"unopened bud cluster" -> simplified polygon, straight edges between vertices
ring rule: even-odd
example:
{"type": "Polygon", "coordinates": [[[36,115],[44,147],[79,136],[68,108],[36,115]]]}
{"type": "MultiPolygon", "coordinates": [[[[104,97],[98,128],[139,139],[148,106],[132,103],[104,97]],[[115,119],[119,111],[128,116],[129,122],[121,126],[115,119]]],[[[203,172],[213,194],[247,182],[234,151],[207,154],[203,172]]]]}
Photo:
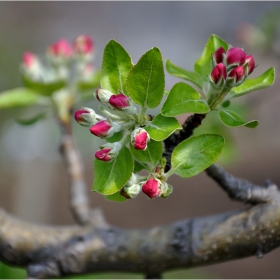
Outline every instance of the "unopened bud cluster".
{"type": "Polygon", "coordinates": [[[150,137],[146,130],[142,127],[143,123],[139,122],[139,114],[137,114],[137,108],[130,99],[130,98],[121,92],[116,94],[104,89],[97,89],[95,95],[96,99],[101,103],[100,109],[105,116],[101,116],[97,114],[91,108],[82,108],[75,112],[75,119],[80,125],[89,127],[89,131],[94,135],[101,138],[108,138],[114,135],[115,133],[123,131],[123,137],[121,141],[112,143],[107,143],[101,146],[99,151],[94,154],[96,158],[103,161],[109,161],[116,157],[122,147],[129,143],[137,150],[146,150],[150,137]]]}
{"type": "Polygon", "coordinates": [[[45,62],[43,63],[36,55],[31,52],[25,52],[23,55],[23,59],[21,69],[25,76],[32,81],[37,82],[50,83],[62,80],[68,80],[72,77],[73,73],[70,73],[73,69],[70,62],[75,62],[74,69],[76,71],[75,75],[79,79],[90,79],[94,73],[94,69],[91,62],[95,50],[93,41],[89,35],[81,35],[74,39],[73,43],[71,44],[64,38],[63,38],[52,44],[47,49],[45,55],[45,62]]]}
{"type": "Polygon", "coordinates": [[[209,91],[208,100],[209,105],[213,108],[223,101],[227,93],[234,87],[238,86],[243,83],[248,76],[254,71],[255,65],[254,57],[245,53],[243,49],[235,47],[231,47],[226,51],[223,47],[219,47],[212,56],[212,70],[209,76],[211,87],[209,91]]]}

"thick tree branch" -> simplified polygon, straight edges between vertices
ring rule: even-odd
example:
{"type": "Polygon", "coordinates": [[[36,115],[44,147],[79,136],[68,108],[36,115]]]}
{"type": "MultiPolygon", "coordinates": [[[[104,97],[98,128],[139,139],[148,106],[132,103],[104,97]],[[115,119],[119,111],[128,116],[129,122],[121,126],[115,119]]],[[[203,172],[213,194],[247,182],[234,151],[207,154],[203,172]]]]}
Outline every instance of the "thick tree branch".
{"type": "Polygon", "coordinates": [[[246,180],[237,178],[227,172],[221,168],[214,164],[206,169],[207,174],[217,182],[221,186],[223,190],[225,190],[232,199],[238,200],[247,203],[255,204],[260,203],[267,202],[271,201],[276,193],[278,193],[278,189],[276,185],[270,183],[265,187],[256,185],[246,180]]]}
{"type": "Polygon", "coordinates": [[[42,227],[19,221],[0,210],[0,259],[8,264],[26,267],[29,278],[43,278],[60,277],[68,275],[91,273],[105,271],[139,272],[152,277],[170,269],[187,268],[204,265],[256,255],[260,256],[280,246],[279,232],[280,228],[280,192],[275,187],[264,189],[271,194],[269,202],[259,204],[248,210],[231,212],[213,216],[183,220],[170,225],[141,230],[126,230],[114,227],[103,229],[92,226],[78,227],[42,227]]]}
{"type": "Polygon", "coordinates": [[[76,148],[72,134],[72,130],[70,122],[59,121],[62,133],[61,149],[61,153],[63,157],[64,161],[69,177],[69,202],[71,211],[74,217],[78,224],[83,225],[93,223],[97,226],[106,227],[107,225],[103,216],[101,210],[97,209],[91,210],[89,201],[87,193],[87,188],[84,177],[83,170],[83,165],[79,153],[76,148]]]}

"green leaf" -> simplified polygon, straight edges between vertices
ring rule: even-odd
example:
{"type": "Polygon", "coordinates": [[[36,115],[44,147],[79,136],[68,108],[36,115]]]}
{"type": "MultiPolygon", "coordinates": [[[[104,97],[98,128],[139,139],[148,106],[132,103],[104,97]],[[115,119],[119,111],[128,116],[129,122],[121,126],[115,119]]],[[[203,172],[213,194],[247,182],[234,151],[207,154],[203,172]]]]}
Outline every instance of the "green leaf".
{"type": "Polygon", "coordinates": [[[102,65],[101,75],[101,79],[100,83],[102,88],[110,91],[117,94],[120,89],[123,93],[127,93],[125,88],[124,85],[129,72],[133,66],[131,58],[124,48],[120,44],[113,40],[110,40],[106,46],[104,50],[102,65]]]}
{"type": "Polygon", "coordinates": [[[145,53],[131,71],[128,76],[126,84],[128,94],[132,99],[135,103],[143,107],[155,108],[159,105],[162,99],[164,92],[165,81],[164,78],[164,70],[163,66],[162,57],[159,49],[155,47],[154,48],[145,53]]]}
{"type": "Polygon", "coordinates": [[[214,53],[219,47],[223,47],[226,51],[228,48],[228,44],[216,35],[212,34],[214,35],[211,35],[207,42],[205,47],[201,56],[195,63],[194,68],[195,72],[201,75],[203,79],[207,81],[208,80],[207,76],[210,74],[211,70],[211,54],[215,54],[214,53]]]}
{"type": "Polygon", "coordinates": [[[243,83],[239,86],[232,89],[231,92],[231,96],[235,98],[249,93],[257,90],[264,89],[273,85],[275,78],[275,70],[272,66],[272,68],[270,68],[260,76],[256,78],[250,79],[246,79],[244,83],[243,83]]]}
{"type": "Polygon", "coordinates": [[[46,117],[46,113],[44,112],[39,114],[38,114],[33,117],[24,119],[18,119],[15,121],[21,125],[31,125],[39,121],[40,120],[44,119],[46,117]]]}
{"type": "Polygon", "coordinates": [[[202,89],[203,81],[202,76],[197,73],[183,69],[170,62],[171,61],[167,59],[166,62],[166,69],[168,72],[168,73],[172,75],[183,79],[193,83],[194,84],[201,89],[202,89]]]}
{"type": "Polygon", "coordinates": [[[219,116],[222,122],[226,125],[230,127],[236,127],[245,126],[249,128],[254,128],[258,125],[258,121],[254,120],[246,122],[237,114],[235,112],[228,110],[224,110],[220,109],[219,116]]]}
{"type": "Polygon", "coordinates": [[[38,94],[38,93],[33,90],[25,88],[16,88],[14,89],[5,91],[1,93],[0,94],[0,109],[8,109],[29,106],[37,102],[43,98],[38,94]]]}
{"type": "Polygon", "coordinates": [[[174,85],[171,90],[167,98],[162,107],[161,112],[164,116],[177,116],[186,113],[198,113],[203,114],[209,112],[210,108],[205,100],[201,98],[200,94],[194,89],[189,85],[181,82],[174,85]]]}
{"type": "Polygon", "coordinates": [[[222,150],[224,143],[224,139],[221,135],[211,134],[206,134],[195,137],[192,137],[184,141],[177,146],[174,150],[172,154],[171,160],[172,168],[168,173],[175,173],[182,177],[186,178],[194,176],[198,174],[211,165],[216,161],[222,150]]]}
{"type": "Polygon", "coordinates": [[[119,142],[123,137],[123,131],[121,131],[114,133],[111,137],[107,137],[106,140],[107,142],[111,143],[115,142],[119,142]]]}
{"type": "Polygon", "coordinates": [[[149,134],[149,135],[153,140],[157,141],[161,141],[165,139],[174,132],[179,129],[183,129],[179,123],[176,118],[170,117],[166,117],[160,114],[153,119],[151,123],[145,127],[145,129],[149,134]]]}
{"type": "Polygon", "coordinates": [[[126,198],[120,195],[120,192],[117,192],[111,195],[107,195],[106,194],[105,199],[109,201],[119,202],[123,202],[127,200],[126,198]]]}
{"type": "Polygon", "coordinates": [[[127,182],[131,176],[133,169],[133,158],[130,151],[127,147],[123,147],[120,151],[117,157],[116,157],[109,162],[105,162],[97,159],[94,160],[94,182],[93,186],[92,191],[96,191],[104,195],[110,195],[115,193],[121,189],[127,182]]]}
{"type": "Polygon", "coordinates": [[[22,75],[23,83],[27,88],[32,89],[38,92],[38,94],[44,95],[47,96],[51,96],[53,92],[57,91],[57,90],[61,89],[66,86],[66,81],[64,80],[60,80],[52,82],[33,81],[26,76],[24,75],[22,75]]]}
{"type": "Polygon", "coordinates": [[[131,144],[131,151],[134,157],[141,162],[148,163],[150,163],[153,167],[157,164],[160,159],[162,155],[163,148],[162,146],[162,142],[158,142],[151,139],[148,143],[147,148],[145,151],[141,150],[135,150],[131,144]]]}
{"type": "Polygon", "coordinates": [[[148,165],[145,163],[138,161],[135,157],[134,160],[134,168],[133,172],[136,173],[140,172],[140,171],[145,169],[146,170],[151,171],[148,165]]]}

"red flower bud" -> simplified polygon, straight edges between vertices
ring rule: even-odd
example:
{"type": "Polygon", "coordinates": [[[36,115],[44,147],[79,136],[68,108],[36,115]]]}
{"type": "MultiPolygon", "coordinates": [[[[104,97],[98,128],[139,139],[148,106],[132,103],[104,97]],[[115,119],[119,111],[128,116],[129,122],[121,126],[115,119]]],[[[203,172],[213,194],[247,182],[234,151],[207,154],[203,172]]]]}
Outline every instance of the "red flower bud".
{"type": "Polygon", "coordinates": [[[229,77],[234,78],[235,83],[239,82],[240,81],[245,78],[246,74],[245,75],[245,70],[243,66],[239,66],[235,68],[230,71],[229,76],[229,77]]]}
{"type": "Polygon", "coordinates": [[[118,109],[122,109],[126,108],[130,105],[129,102],[129,98],[125,95],[121,93],[120,94],[114,95],[111,96],[109,100],[110,105],[115,108],[118,109]]]}
{"type": "Polygon", "coordinates": [[[100,150],[95,153],[95,157],[100,160],[105,161],[107,162],[111,160],[112,158],[110,154],[110,151],[113,149],[109,148],[104,148],[100,150]]]}
{"type": "Polygon", "coordinates": [[[254,58],[252,55],[250,55],[246,57],[246,62],[245,62],[248,66],[247,65],[248,69],[248,75],[252,73],[255,67],[255,63],[254,58]]]}
{"type": "Polygon", "coordinates": [[[223,79],[225,80],[227,76],[227,72],[226,67],[223,63],[218,63],[220,64],[217,64],[214,68],[211,73],[211,77],[215,84],[217,84],[223,79]]]}
{"type": "Polygon", "coordinates": [[[72,50],[70,45],[66,39],[63,38],[53,44],[49,47],[49,52],[55,56],[59,56],[70,57],[72,54],[72,50]]]}
{"type": "Polygon", "coordinates": [[[227,51],[226,56],[226,61],[227,65],[235,64],[239,65],[243,65],[245,63],[246,57],[246,53],[240,48],[231,48],[227,51]]]}
{"type": "Polygon", "coordinates": [[[74,115],[75,120],[79,123],[81,122],[85,122],[86,120],[83,115],[84,114],[90,114],[90,112],[86,110],[82,109],[78,110],[77,110],[74,115]]]}
{"type": "Polygon", "coordinates": [[[139,128],[135,130],[134,131],[131,136],[133,145],[136,150],[145,150],[147,147],[147,143],[150,139],[149,134],[146,132],[147,131],[141,128],[139,128]]]}
{"type": "Polygon", "coordinates": [[[36,57],[33,53],[29,52],[25,52],[23,55],[23,63],[25,67],[30,68],[33,66],[36,60],[36,57]]]}
{"type": "Polygon", "coordinates": [[[74,50],[76,53],[87,54],[91,53],[93,52],[94,44],[90,36],[86,35],[81,35],[76,38],[75,39],[73,45],[74,50]]]}
{"type": "Polygon", "coordinates": [[[158,197],[161,191],[160,188],[160,181],[156,179],[149,179],[144,183],[142,187],[142,191],[150,198],[153,198],[158,197]]]}
{"type": "Polygon", "coordinates": [[[223,54],[227,53],[226,52],[223,47],[218,48],[215,52],[214,55],[214,57],[215,59],[217,64],[223,62],[223,54]]]}
{"type": "Polygon", "coordinates": [[[106,137],[108,134],[109,129],[110,131],[111,125],[105,120],[103,120],[90,127],[90,132],[95,135],[99,137],[106,137]]]}

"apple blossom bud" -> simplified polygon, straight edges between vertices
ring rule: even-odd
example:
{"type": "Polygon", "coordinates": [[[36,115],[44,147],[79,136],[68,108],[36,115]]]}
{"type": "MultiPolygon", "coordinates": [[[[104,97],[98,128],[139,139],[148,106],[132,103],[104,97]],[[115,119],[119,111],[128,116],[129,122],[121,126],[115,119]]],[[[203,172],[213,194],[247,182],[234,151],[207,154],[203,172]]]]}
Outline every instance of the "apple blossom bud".
{"type": "Polygon", "coordinates": [[[217,64],[221,63],[222,61],[223,63],[223,54],[227,53],[226,52],[224,48],[222,47],[219,48],[215,51],[214,56],[216,63],[217,64]]]}
{"type": "Polygon", "coordinates": [[[72,54],[72,50],[70,45],[66,39],[63,38],[61,39],[50,46],[48,51],[50,51],[48,52],[56,57],[64,57],[69,58],[72,54]]]}
{"type": "Polygon", "coordinates": [[[97,89],[95,95],[96,99],[102,103],[108,104],[111,96],[114,95],[113,93],[108,90],[102,89],[97,89]]]}
{"type": "Polygon", "coordinates": [[[74,52],[86,55],[87,54],[89,54],[93,52],[94,45],[92,40],[90,36],[84,34],[82,35],[81,35],[76,38],[75,39],[73,45],[74,52]]]}
{"type": "Polygon", "coordinates": [[[33,67],[37,60],[36,56],[33,53],[29,52],[25,52],[23,55],[23,63],[25,67],[29,69],[33,67]]]}
{"type": "Polygon", "coordinates": [[[235,68],[230,71],[229,76],[229,77],[234,79],[234,83],[238,83],[242,81],[246,78],[245,70],[243,66],[239,66],[235,68]]]}
{"type": "Polygon", "coordinates": [[[138,195],[141,190],[141,187],[139,183],[139,176],[133,173],[131,177],[125,186],[121,189],[120,194],[121,195],[128,199],[130,199],[134,198],[138,195]]]}
{"type": "Polygon", "coordinates": [[[150,139],[149,135],[145,129],[142,128],[138,128],[134,130],[131,135],[131,141],[133,145],[136,150],[146,150],[148,141],[150,141],[150,139]]]}
{"type": "Polygon", "coordinates": [[[148,179],[142,186],[142,191],[150,198],[154,198],[159,196],[161,191],[160,187],[161,183],[159,180],[155,179],[148,179]]]}
{"type": "Polygon", "coordinates": [[[129,102],[129,98],[125,95],[121,93],[116,95],[111,95],[109,102],[112,107],[116,109],[123,109],[127,108],[130,104],[129,102]]]}
{"type": "Polygon", "coordinates": [[[238,65],[243,65],[245,63],[246,57],[246,53],[242,50],[244,49],[238,48],[231,48],[227,51],[226,56],[226,61],[227,65],[233,65],[231,64],[238,65]]]}
{"type": "Polygon", "coordinates": [[[104,137],[108,136],[109,133],[108,133],[112,126],[105,120],[103,120],[90,127],[90,132],[96,136],[100,137],[104,137]]]}
{"type": "Polygon", "coordinates": [[[90,108],[84,107],[75,112],[74,117],[77,122],[81,125],[84,126],[89,127],[93,125],[97,122],[104,119],[105,118],[95,113],[95,111],[90,108]]]}
{"type": "Polygon", "coordinates": [[[225,80],[227,76],[227,72],[226,67],[223,63],[218,63],[214,68],[211,73],[211,78],[215,84],[219,84],[222,80],[225,80]]]}
{"type": "Polygon", "coordinates": [[[111,157],[110,153],[112,149],[113,148],[109,148],[108,146],[108,148],[104,148],[100,150],[95,153],[95,157],[100,160],[103,161],[109,162],[112,159],[112,155],[111,157]]]}
{"type": "Polygon", "coordinates": [[[172,193],[173,189],[173,187],[167,183],[166,182],[162,182],[161,186],[161,190],[160,197],[165,198],[166,198],[172,193]]]}
{"type": "Polygon", "coordinates": [[[255,67],[255,63],[254,58],[252,55],[250,55],[246,57],[245,66],[246,64],[245,68],[246,66],[247,75],[251,74],[253,71],[255,67]]]}

